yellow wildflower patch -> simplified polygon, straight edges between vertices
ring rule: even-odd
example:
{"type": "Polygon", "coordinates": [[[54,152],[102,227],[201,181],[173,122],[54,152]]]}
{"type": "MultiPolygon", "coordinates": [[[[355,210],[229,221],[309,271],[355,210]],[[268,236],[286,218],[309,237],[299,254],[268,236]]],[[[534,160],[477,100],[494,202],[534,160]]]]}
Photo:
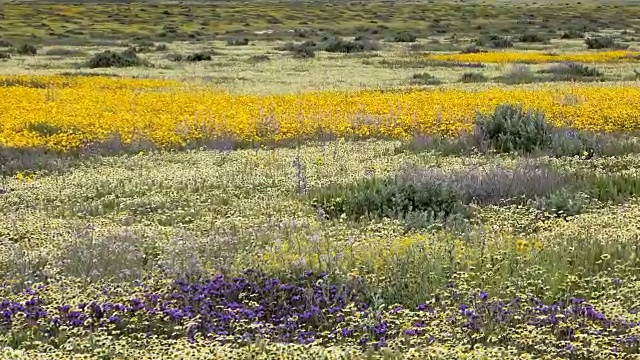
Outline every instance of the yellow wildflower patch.
{"type": "Polygon", "coordinates": [[[488,63],[543,63],[566,62],[595,63],[622,62],[638,61],[640,56],[640,52],[623,50],[615,50],[611,51],[571,53],[558,54],[526,51],[508,52],[492,52],[470,53],[440,54],[429,54],[427,57],[432,60],[445,61],[471,62],[488,63]]]}
{"type": "Polygon", "coordinates": [[[183,86],[178,83],[159,80],[92,78],[70,79],[59,77],[0,77],[0,97],[4,100],[0,106],[0,145],[12,147],[43,147],[60,150],[74,149],[91,142],[104,141],[116,135],[125,144],[140,138],[161,146],[179,146],[204,139],[232,138],[238,140],[274,140],[310,138],[322,131],[342,137],[355,136],[376,136],[400,139],[419,133],[453,135],[471,128],[477,112],[489,112],[502,103],[512,103],[542,110],[553,123],[588,130],[627,131],[640,129],[640,88],[632,85],[545,85],[535,88],[511,88],[489,87],[478,91],[455,89],[421,90],[417,89],[400,92],[387,92],[368,90],[349,92],[328,91],[288,95],[234,95],[209,89],[183,86]]]}

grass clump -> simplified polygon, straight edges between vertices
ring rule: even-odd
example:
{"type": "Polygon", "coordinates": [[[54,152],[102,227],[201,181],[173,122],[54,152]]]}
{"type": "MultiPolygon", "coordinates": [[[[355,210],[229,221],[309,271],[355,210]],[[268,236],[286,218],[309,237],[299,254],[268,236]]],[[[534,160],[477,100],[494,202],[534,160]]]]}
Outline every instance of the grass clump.
{"type": "Polygon", "coordinates": [[[197,52],[185,56],[185,55],[177,53],[167,55],[167,59],[174,62],[181,62],[183,61],[190,62],[211,61],[213,56],[217,53],[209,52],[197,52]]]}
{"type": "Polygon", "coordinates": [[[507,37],[500,36],[496,35],[488,35],[490,36],[481,37],[477,39],[475,45],[478,46],[484,46],[489,47],[495,49],[504,49],[513,47],[512,41],[507,37]]]}
{"type": "Polygon", "coordinates": [[[604,75],[598,69],[578,63],[569,62],[555,65],[547,69],[539,71],[544,74],[550,74],[550,81],[592,81],[602,79],[604,75]]]}
{"type": "Polygon", "coordinates": [[[393,177],[383,178],[376,177],[361,179],[351,184],[345,185],[332,185],[311,192],[312,204],[323,211],[329,218],[338,218],[345,216],[352,220],[386,218],[403,219],[409,214],[415,212],[428,215],[430,219],[442,219],[462,211],[461,201],[453,186],[447,180],[445,174],[436,172],[424,173],[406,171],[393,177]]]}
{"type": "Polygon", "coordinates": [[[439,85],[443,82],[434,76],[428,73],[415,73],[411,78],[410,83],[416,85],[439,85]]]}
{"type": "Polygon", "coordinates": [[[331,37],[326,39],[317,46],[318,50],[335,53],[354,53],[370,51],[376,51],[382,49],[379,43],[375,41],[364,38],[358,40],[352,41],[345,40],[339,37],[331,37]]]}
{"type": "Polygon", "coordinates": [[[392,38],[393,42],[407,42],[409,43],[416,42],[418,37],[414,33],[407,31],[402,31],[395,34],[394,34],[392,38]]]}
{"type": "Polygon", "coordinates": [[[503,83],[508,84],[526,84],[535,82],[536,80],[535,76],[529,67],[529,66],[522,64],[512,64],[503,75],[497,78],[497,80],[503,83]]]}
{"type": "Polygon", "coordinates": [[[488,81],[488,79],[484,74],[475,72],[466,72],[461,75],[458,81],[464,83],[480,83],[488,81]]]}
{"type": "Polygon", "coordinates": [[[527,32],[522,34],[521,34],[518,39],[519,42],[528,43],[544,43],[548,42],[548,39],[544,36],[537,33],[527,32]]]}
{"type": "Polygon", "coordinates": [[[16,52],[21,55],[36,55],[38,51],[36,47],[34,45],[30,44],[23,44],[16,48],[16,52]]]}
{"type": "Polygon", "coordinates": [[[116,52],[108,50],[96,54],[88,61],[86,66],[90,68],[102,68],[117,67],[119,68],[141,66],[146,65],[146,62],[138,56],[135,52],[128,49],[122,52],[116,52]]]}
{"type": "Polygon", "coordinates": [[[595,36],[593,37],[588,37],[585,39],[585,43],[588,49],[624,49],[629,47],[616,42],[614,38],[609,36],[595,36]]]}
{"type": "Polygon", "coordinates": [[[281,46],[274,48],[279,51],[287,51],[291,53],[294,58],[303,59],[311,58],[315,57],[315,51],[318,46],[314,41],[306,41],[299,44],[289,42],[281,46]]]}

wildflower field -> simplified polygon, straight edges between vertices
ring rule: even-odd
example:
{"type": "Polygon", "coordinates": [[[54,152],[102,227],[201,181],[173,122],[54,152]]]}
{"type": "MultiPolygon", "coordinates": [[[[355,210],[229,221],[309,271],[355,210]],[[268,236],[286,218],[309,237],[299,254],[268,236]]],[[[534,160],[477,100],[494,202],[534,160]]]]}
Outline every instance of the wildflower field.
{"type": "Polygon", "coordinates": [[[640,357],[640,41],[636,38],[638,5],[593,2],[564,4],[397,3],[392,11],[383,3],[224,3],[61,3],[49,5],[10,2],[0,9],[0,336],[0,359],[631,359],[640,357]]]}

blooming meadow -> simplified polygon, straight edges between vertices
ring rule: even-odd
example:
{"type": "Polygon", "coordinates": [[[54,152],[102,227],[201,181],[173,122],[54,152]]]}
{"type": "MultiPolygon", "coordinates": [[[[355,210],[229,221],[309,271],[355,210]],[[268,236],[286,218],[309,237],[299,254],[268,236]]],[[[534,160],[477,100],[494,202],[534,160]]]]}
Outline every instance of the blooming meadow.
{"type": "MultiPolygon", "coordinates": [[[[612,45],[607,50],[557,53],[526,50],[422,51],[424,46],[458,46],[454,36],[404,49],[427,61],[386,61],[400,68],[404,66],[483,69],[516,63],[556,64],[533,75],[528,67],[514,67],[510,75],[531,75],[532,82],[443,84],[428,73],[415,74],[403,88],[318,89],[297,93],[256,94],[233,92],[205,81],[150,76],[166,71],[219,72],[215,58],[229,55],[215,51],[153,58],[149,54],[166,52],[168,45],[138,44],[122,52],[106,50],[89,63],[99,66],[113,60],[115,71],[138,66],[142,75],[73,72],[55,75],[0,75],[0,107],[0,358],[205,359],[622,359],[640,357],[640,201],[640,90],[637,71],[624,81],[610,81],[611,69],[626,71],[638,61],[638,52],[602,37],[590,46],[612,45]],[[608,67],[604,73],[581,64],[608,67]]],[[[314,66],[315,56],[370,66],[374,62],[357,54],[378,49],[369,38],[349,40],[325,37],[321,47],[313,41],[279,46],[287,61],[314,66]]],[[[226,44],[258,66],[276,56],[252,52],[249,40],[230,38],[226,44]]],[[[199,40],[203,33],[164,26],[160,38],[199,40]]],[[[23,46],[4,56],[2,65],[18,56],[36,56],[41,49],[23,46]]],[[[397,32],[384,42],[416,42],[412,32],[397,32]]],[[[58,15],[72,17],[86,10],[62,6],[58,15]]],[[[513,46],[509,39],[496,37],[486,46],[513,46]]],[[[540,46],[552,46],[540,36],[522,36],[540,46]]],[[[151,16],[179,16],[154,6],[151,16]]],[[[584,35],[585,29],[564,34],[562,39],[584,35]]],[[[449,25],[437,22],[434,32],[443,33],[449,25]]],[[[50,58],[66,52],[48,49],[50,58]]],[[[298,29],[296,37],[312,36],[298,29]]]]}

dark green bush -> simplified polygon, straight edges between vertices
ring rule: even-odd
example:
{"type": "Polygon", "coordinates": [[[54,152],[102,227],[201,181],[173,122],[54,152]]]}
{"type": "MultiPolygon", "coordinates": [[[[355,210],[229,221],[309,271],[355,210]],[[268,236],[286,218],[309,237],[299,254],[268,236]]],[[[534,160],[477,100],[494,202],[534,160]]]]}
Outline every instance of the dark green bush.
{"type": "Polygon", "coordinates": [[[414,42],[417,40],[417,36],[413,33],[408,31],[402,31],[393,35],[393,38],[392,38],[394,42],[414,42]]]}
{"type": "Polygon", "coordinates": [[[584,31],[579,30],[575,29],[570,29],[566,31],[561,35],[562,40],[563,39],[576,39],[583,38],[585,34],[584,31]]]}
{"type": "Polygon", "coordinates": [[[458,81],[460,82],[467,83],[479,83],[488,81],[488,78],[484,75],[480,73],[470,72],[466,72],[461,75],[458,81]]]}
{"type": "Polygon", "coordinates": [[[418,73],[413,75],[410,81],[411,84],[422,85],[438,85],[442,83],[441,81],[432,75],[428,73],[418,73]]]}
{"type": "Polygon", "coordinates": [[[541,73],[551,74],[551,81],[574,81],[583,80],[581,81],[596,80],[604,75],[597,69],[578,63],[568,62],[566,63],[558,64],[551,67],[549,69],[541,70],[541,73]]]}
{"type": "Polygon", "coordinates": [[[490,36],[481,37],[477,39],[475,44],[478,46],[487,46],[496,49],[503,49],[513,47],[513,44],[509,38],[496,35],[488,35],[490,36]]]}
{"type": "Polygon", "coordinates": [[[316,47],[320,50],[337,53],[353,53],[369,51],[373,51],[380,50],[381,46],[378,42],[364,38],[357,41],[348,41],[343,39],[339,37],[329,37],[316,47]]]}
{"type": "Polygon", "coordinates": [[[17,53],[21,55],[36,55],[37,53],[37,49],[34,45],[28,44],[21,44],[16,50],[17,53]]]}
{"type": "Polygon", "coordinates": [[[623,49],[629,47],[623,45],[616,42],[615,39],[609,36],[597,36],[593,37],[588,37],[585,39],[585,43],[588,49],[605,49],[609,48],[618,49],[623,49]]]}
{"type": "Polygon", "coordinates": [[[7,40],[1,39],[0,40],[0,47],[13,47],[13,43],[7,40]]]}
{"type": "Polygon", "coordinates": [[[293,54],[293,57],[302,59],[315,57],[315,51],[319,46],[313,41],[305,41],[305,42],[298,44],[290,42],[287,43],[282,46],[277,47],[274,49],[281,51],[287,51],[293,54]]]}
{"type": "Polygon", "coordinates": [[[166,51],[168,50],[168,46],[165,44],[157,44],[159,45],[155,46],[155,51],[159,52],[166,51]]]}
{"type": "Polygon", "coordinates": [[[502,153],[517,152],[530,153],[535,150],[547,148],[551,143],[551,134],[553,130],[553,126],[547,122],[542,112],[529,110],[525,111],[522,107],[508,104],[502,104],[496,108],[493,114],[484,115],[478,112],[476,123],[476,133],[479,138],[488,144],[490,148],[502,153]]]}
{"type": "Polygon", "coordinates": [[[212,60],[212,54],[209,52],[197,52],[199,53],[195,53],[187,55],[184,59],[184,61],[193,62],[205,61],[209,61],[212,60]]]}
{"type": "Polygon", "coordinates": [[[88,61],[87,66],[91,68],[125,67],[141,66],[146,64],[143,60],[137,56],[137,54],[129,49],[128,49],[120,53],[107,50],[96,54],[88,61]]]}
{"type": "Polygon", "coordinates": [[[519,36],[518,40],[519,42],[530,43],[543,43],[548,41],[548,40],[545,36],[535,33],[524,33],[519,36]]]}
{"type": "Polygon", "coordinates": [[[7,52],[0,52],[0,60],[12,59],[11,58],[11,54],[7,52]]]}

